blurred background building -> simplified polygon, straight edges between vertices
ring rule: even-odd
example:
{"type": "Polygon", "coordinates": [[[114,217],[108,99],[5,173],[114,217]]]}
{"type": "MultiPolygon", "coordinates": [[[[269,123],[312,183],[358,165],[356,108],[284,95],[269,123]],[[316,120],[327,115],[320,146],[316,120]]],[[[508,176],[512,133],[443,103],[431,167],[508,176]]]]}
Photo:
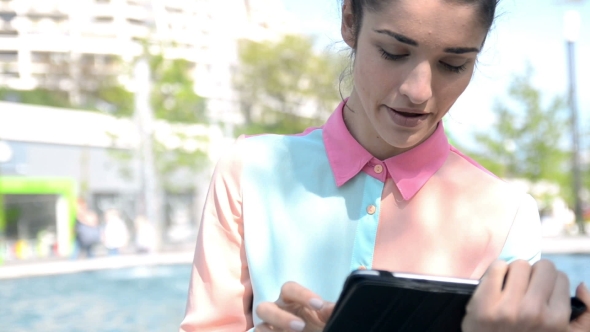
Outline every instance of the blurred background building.
{"type": "MultiPolygon", "coordinates": [[[[112,104],[102,98],[101,91],[105,85],[117,85],[133,94],[139,89],[133,74],[133,67],[138,59],[157,53],[164,61],[183,60],[182,72],[191,81],[193,93],[203,101],[207,121],[176,123],[158,120],[153,123],[154,141],[168,150],[184,150],[186,157],[197,152],[205,156],[195,167],[200,175],[174,172],[159,190],[162,205],[163,241],[170,243],[190,243],[194,241],[194,233],[213,163],[233,136],[234,126],[243,122],[232,80],[238,61],[238,42],[243,39],[258,41],[277,39],[290,29],[279,1],[265,0],[2,0],[0,6],[0,88],[6,90],[0,108],[0,195],[4,194],[4,216],[0,218],[0,240],[8,247],[17,249],[19,257],[33,257],[36,253],[66,255],[71,251],[76,196],[82,196],[99,215],[110,209],[118,209],[131,227],[142,210],[140,197],[145,188],[141,181],[144,166],[140,154],[142,134],[138,117],[120,117],[112,104]],[[14,91],[40,91],[65,97],[69,109],[21,104],[22,96],[14,91]]],[[[154,88],[164,90],[171,88],[165,84],[154,88]]]]}
{"type": "Polygon", "coordinates": [[[96,89],[93,84],[107,76],[114,75],[133,92],[133,82],[125,66],[144,53],[144,43],[149,40],[162,42],[163,54],[166,58],[186,60],[192,65],[191,75],[196,78],[195,92],[211,101],[209,113],[215,117],[227,120],[234,117],[225,116],[228,106],[222,102],[233,99],[230,74],[237,61],[236,40],[244,38],[256,40],[275,38],[289,30],[279,2],[271,0],[234,0],[226,1],[204,0],[2,0],[0,4],[0,85],[12,88],[29,90],[37,88],[66,91],[73,103],[83,103],[80,91],[96,89]]]}

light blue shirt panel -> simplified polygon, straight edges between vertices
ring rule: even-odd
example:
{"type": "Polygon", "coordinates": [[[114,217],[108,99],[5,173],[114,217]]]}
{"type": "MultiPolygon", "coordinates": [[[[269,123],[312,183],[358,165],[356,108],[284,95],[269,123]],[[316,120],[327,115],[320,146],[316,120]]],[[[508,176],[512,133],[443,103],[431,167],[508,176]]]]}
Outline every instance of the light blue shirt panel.
{"type": "MultiPolygon", "coordinates": [[[[337,187],[325,150],[320,129],[305,136],[263,136],[248,138],[244,145],[245,159],[242,173],[244,233],[246,252],[254,295],[253,308],[263,301],[274,301],[278,298],[281,287],[286,281],[295,281],[315,292],[326,300],[336,302],[348,273],[362,265],[371,269],[376,236],[383,183],[361,172],[342,187],[337,187]],[[367,206],[375,204],[377,212],[373,215],[368,215],[367,206]]],[[[254,323],[260,323],[254,312],[254,323]]]]}
{"type": "Polygon", "coordinates": [[[532,264],[540,260],[542,246],[541,242],[542,238],[542,232],[540,218],[536,201],[530,194],[523,194],[523,197],[507,238],[499,258],[509,263],[520,259],[529,261],[532,264]]]}

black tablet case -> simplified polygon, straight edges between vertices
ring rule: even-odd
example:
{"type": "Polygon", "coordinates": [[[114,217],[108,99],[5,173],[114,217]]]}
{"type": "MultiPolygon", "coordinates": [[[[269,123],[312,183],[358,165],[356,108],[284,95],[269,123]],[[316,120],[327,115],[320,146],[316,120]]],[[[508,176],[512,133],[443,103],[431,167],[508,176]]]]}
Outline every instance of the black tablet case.
{"type": "Polygon", "coordinates": [[[345,284],[344,289],[337,303],[332,316],[326,327],[325,332],[353,332],[364,331],[368,332],[395,331],[405,332],[444,331],[454,332],[461,331],[461,323],[465,313],[465,308],[477,285],[467,283],[409,279],[394,277],[391,273],[383,271],[372,271],[377,275],[371,275],[369,271],[364,272],[360,271],[350,275],[345,284]]]}

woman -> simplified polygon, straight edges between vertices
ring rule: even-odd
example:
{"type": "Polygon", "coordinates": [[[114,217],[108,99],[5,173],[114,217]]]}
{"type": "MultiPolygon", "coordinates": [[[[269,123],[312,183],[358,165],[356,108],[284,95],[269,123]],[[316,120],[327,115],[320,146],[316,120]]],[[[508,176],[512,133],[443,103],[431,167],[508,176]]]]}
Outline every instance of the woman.
{"type": "MultiPolygon", "coordinates": [[[[353,89],[349,98],[339,105],[323,127],[310,129],[298,136],[267,135],[238,140],[233,150],[219,162],[212,181],[197,243],[186,316],[181,326],[182,331],[243,331],[255,327],[256,331],[321,331],[332,310],[346,276],[353,270],[367,268],[454,277],[479,278],[488,271],[469,306],[463,327],[465,331],[564,330],[568,328],[569,307],[568,280],[545,260],[530,267],[540,256],[540,223],[536,204],[530,195],[516,191],[449,145],[441,120],[469,83],[480,51],[495,15],[496,0],[344,0],[342,15],[342,36],[354,54],[353,89]],[[501,285],[509,269],[506,286],[501,285]]],[[[590,331],[589,313],[577,323],[575,331],[590,331]]],[[[580,287],[577,294],[590,304],[590,297],[584,287],[580,287]]]]}

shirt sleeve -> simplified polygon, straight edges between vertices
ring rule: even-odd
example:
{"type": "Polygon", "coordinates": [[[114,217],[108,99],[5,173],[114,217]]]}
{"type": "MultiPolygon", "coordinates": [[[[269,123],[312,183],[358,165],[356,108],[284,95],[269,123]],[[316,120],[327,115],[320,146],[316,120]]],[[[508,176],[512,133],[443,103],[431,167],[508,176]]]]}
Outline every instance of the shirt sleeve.
{"type": "Polygon", "coordinates": [[[540,260],[542,246],[541,242],[542,238],[542,232],[539,212],[536,201],[531,195],[526,194],[523,199],[519,207],[503,248],[499,258],[509,263],[518,260],[526,260],[532,264],[540,260]]]}
{"type": "Polygon", "coordinates": [[[242,200],[240,178],[242,164],[239,154],[239,140],[227,155],[220,160],[216,166],[208,192],[199,229],[192,270],[185,316],[180,326],[180,332],[234,331],[246,331],[252,327],[252,292],[243,239],[244,231],[242,213],[242,200]]]}

